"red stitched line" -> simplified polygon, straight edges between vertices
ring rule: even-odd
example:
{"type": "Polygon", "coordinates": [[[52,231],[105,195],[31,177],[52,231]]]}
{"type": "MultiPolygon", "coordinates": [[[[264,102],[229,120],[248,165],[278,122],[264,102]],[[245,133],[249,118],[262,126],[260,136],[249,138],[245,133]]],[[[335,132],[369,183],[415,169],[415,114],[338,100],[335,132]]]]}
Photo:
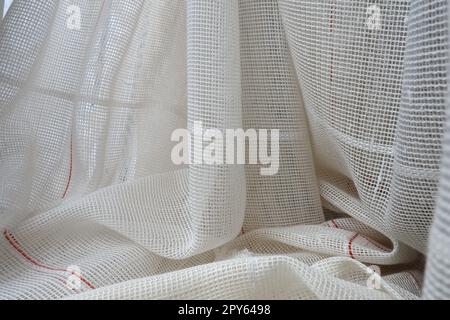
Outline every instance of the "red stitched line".
{"type": "MultiPolygon", "coordinates": [[[[380,244],[368,237],[367,237],[364,235],[358,234],[370,243],[372,244],[379,249],[383,251],[388,252],[390,251],[389,248],[386,247],[380,244]]],[[[330,220],[334,227],[339,229],[339,227],[335,219],[330,220]]],[[[351,242],[350,244],[350,248],[349,252],[351,252],[351,242]]],[[[353,241],[354,239],[350,240],[353,241]]],[[[351,253],[350,255],[352,255],[351,253]]]]}
{"type": "Polygon", "coordinates": [[[355,258],[352,251],[352,242],[357,238],[359,234],[357,233],[355,233],[350,239],[348,243],[348,252],[349,256],[353,259],[355,259],[355,258]]]}
{"type": "Polygon", "coordinates": [[[339,227],[334,218],[333,220],[332,218],[331,222],[334,226],[334,227],[339,229],[339,227]]]}
{"type": "Polygon", "coordinates": [[[415,285],[418,290],[420,290],[420,284],[421,282],[416,277],[412,271],[407,271],[408,275],[409,273],[410,275],[413,279],[415,281],[415,285]]]}
{"type": "Polygon", "coordinates": [[[48,270],[54,271],[67,272],[77,277],[88,286],[92,289],[96,289],[95,288],[90,282],[80,275],[74,272],[71,272],[67,270],[60,268],[55,268],[47,266],[41,263],[34,259],[25,252],[21,247],[14,237],[8,230],[4,230],[4,235],[7,240],[17,252],[18,252],[27,260],[33,264],[48,270]]]}
{"type": "MultiPolygon", "coordinates": [[[[383,246],[370,238],[365,236],[365,235],[356,234],[350,239],[349,246],[349,254],[353,259],[352,247],[352,243],[355,238],[359,235],[379,249],[383,251],[387,252],[391,251],[388,248],[383,246]]],[[[330,220],[330,221],[333,225],[336,228],[340,228],[335,220],[335,219],[330,220]]]]}
{"type": "Polygon", "coordinates": [[[331,94],[330,101],[331,106],[330,104],[331,109],[334,109],[335,105],[335,98],[331,87],[333,84],[333,74],[334,54],[335,56],[334,47],[334,43],[332,42],[333,26],[335,10],[335,4],[334,0],[331,0],[331,8],[329,20],[329,29],[331,40],[330,38],[331,48],[330,64],[329,71],[330,90],[331,94]]]}
{"type": "Polygon", "coordinates": [[[69,175],[67,184],[65,188],[65,190],[63,194],[63,198],[65,198],[67,192],[71,181],[72,175],[72,138],[71,136],[70,147],[70,156],[69,171],[69,175]]]}

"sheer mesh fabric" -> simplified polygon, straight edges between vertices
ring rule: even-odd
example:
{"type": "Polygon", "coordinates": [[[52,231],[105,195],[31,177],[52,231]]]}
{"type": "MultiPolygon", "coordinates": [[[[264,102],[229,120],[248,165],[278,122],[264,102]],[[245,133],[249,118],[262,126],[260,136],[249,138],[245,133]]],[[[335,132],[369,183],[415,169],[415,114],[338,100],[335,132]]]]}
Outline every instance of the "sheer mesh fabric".
{"type": "Polygon", "coordinates": [[[448,5],[446,0],[226,0],[183,0],[157,1],[81,0],[15,1],[0,25],[0,299],[17,299],[387,299],[449,298],[450,222],[448,210],[450,199],[450,148],[448,104],[448,5]],[[280,129],[279,173],[262,177],[259,165],[175,165],[171,160],[171,133],[178,128],[192,129],[199,120],[205,128],[280,129]],[[67,27],[69,6],[80,8],[80,28],[67,27]],[[369,10],[374,4],[380,13],[379,26],[368,27],[369,10]],[[80,288],[70,288],[65,283],[75,265],[80,288]],[[377,289],[368,285],[374,265],[381,273],[377,289]]]}

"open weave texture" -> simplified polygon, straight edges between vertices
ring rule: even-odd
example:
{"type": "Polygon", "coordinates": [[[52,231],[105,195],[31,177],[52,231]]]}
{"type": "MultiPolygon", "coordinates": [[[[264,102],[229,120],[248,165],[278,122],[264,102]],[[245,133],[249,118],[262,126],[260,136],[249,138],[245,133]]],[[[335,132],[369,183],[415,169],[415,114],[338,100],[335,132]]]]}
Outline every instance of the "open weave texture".
{"type": "Polygon", "coordinates": [[[448,110],[448,0],[91,0],[14,1],[0,27],[0,299],[163,299],[167,298],[268,299],[391,299],[450,298],[450,114],[448,110]],[[280,129],[280,167],[276,176],[260,176],[260,165],[175,165],[171,160],[171,133],[178,128],[191,128],[197,120],[208,128],[280,129]],[[80,28],[68,28],[68,8],[75,5],[80,10],[80,28]],[[374,265],[382,270],[378,289],[367,285],[374,265]],[[369,25],[373,5],[380,9],[379,25],[369,25]],[[80,282],[79,289],[66,286],[67,278],[75,276],[80,282]]]}

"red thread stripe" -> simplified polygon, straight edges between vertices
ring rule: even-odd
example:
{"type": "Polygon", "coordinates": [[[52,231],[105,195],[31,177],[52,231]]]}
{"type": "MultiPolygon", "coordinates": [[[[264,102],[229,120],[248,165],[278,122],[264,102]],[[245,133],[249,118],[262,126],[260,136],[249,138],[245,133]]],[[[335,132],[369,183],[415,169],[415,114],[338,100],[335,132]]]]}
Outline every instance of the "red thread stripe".
{"type": "Polygon", "coordinates": [[[75,288],[70,288],[66,286],[66,283],[63,279],[57,278],[59,282],[60,282],[65,285],[68,289],[75,291],[77,293],[81,293],[81,291],[75,288]]]}
{"type": "Polygon", "coordinates": [[[60,268],[56,268],[45,265],[36,260],[26,253],[19,244],[14,237],[8,230],[4,230],[4,235],[7,240],[15,250],[19,253],[27,260],[31,263],[42,268],[53,271],[67,272],[77,277],[88,286],[92,289],[96,288],[87,280],[82,276],[77,274],[78,273],[68,271],[68,270],[60,268]]]}
{"type": "Polygon", "coordinates": [[[334,227],[339,229],[339,227],[336,221],[334,219],[330,221],[332,222],[330,223],[332,223],[334,227]]]}
{"type": "Polygon", "coordinates": [[[353,259],[355,259],[355,258],[352,251],[352,245],[353,241],[357,238],[359,234],[357,233],[355,233],[350,239],[348,243],[348,252],[349,256],[353,259]]]}
{"type": "Polygon", "coordinates": [[[389,251],[391,250],[386,247],[373,240],[370,238],[363,235],[360,236],[362,237],[370,243],[372,244],[379,249],[383,251],[389,251]]]}
{"type": "Polygon", "coordinates": [[[335,4],[334,6],[334,1],[332,0],[331,3],[331,9],[329,21],[329,28],[331,33],[333,30],[333,22],[334,10],[335,10],[334,8],[335,4]]]}
{"type": "Polygon", "coordinates": [[[65,198],[66,195],[71,181],[72,175],[72,139],[71,137],[70,146],[70,156],[69,169],[69,173],[67,185],[66,184],[65,190],[62,197],[65,198]]]}

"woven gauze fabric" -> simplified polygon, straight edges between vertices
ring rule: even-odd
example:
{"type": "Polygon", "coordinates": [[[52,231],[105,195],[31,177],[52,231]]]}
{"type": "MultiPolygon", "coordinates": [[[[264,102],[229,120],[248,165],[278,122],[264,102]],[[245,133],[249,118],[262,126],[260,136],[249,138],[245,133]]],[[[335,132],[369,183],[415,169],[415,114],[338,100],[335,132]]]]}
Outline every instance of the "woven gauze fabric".
{"type": "Polygon", "coordinates": [[[395,299],[450,298],[450,115],[448,105],[449,8],[446,0],[165,0],[158,1],[80,0],[14,1],[0,27],[0,299],[395,299]],[[175,142],[170,137],[177,128],[195,130],[197,124],[223,132],[229,129],[279,130],[279,168],[275,175],[261,175],[264,164],[176,164],[170,159],[175,142]]]}

